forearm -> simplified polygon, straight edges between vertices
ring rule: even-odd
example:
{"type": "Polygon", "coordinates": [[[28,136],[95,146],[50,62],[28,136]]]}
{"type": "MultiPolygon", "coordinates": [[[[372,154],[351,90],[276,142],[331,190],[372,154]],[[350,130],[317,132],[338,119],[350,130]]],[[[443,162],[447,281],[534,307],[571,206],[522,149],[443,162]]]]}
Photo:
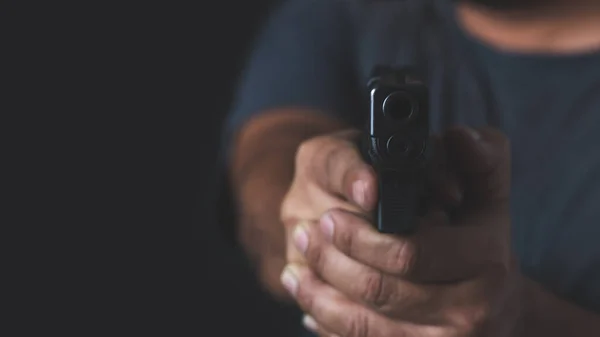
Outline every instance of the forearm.
{"type": "Polygon", "coordinates": [[[293,170],[293,164],[296,150],[299,144],[305,140],[318,135],[344,128],[342,123],[314,110],[288,108],[290,109],[278,109],[263,113],[247,122],[235,138],[232,160],[230,169],[231,179],[235,186],[241,186],[253,174],[262,174],[263,166],[280,166],[288,170],[273,172],[282,174],[277,178],[291,181],[293,170]]]}
{"type": "Polygon", "coordinates": [[[279,274],[285,263],[285,235],[283,226],[279,223],[279,212],[281,203],[293,179],[296,150],[303,141],[318,135],[328,133],[343,128],[343,124],[316,112],[296,109],[281,110],[266,112],[248,122],[236,137],[230,171],[230,177],[236,198],[239,218],[237,226],[238,240],[258,269],[260,278],[269,290],[279,295],[279,290],[285,293],[283,289],[279,289],[279,274]]]}
{"type": "Polygon", "coordinates": [[[545,290],[538,284],[531,282],[529,286],[530,290],[528,309],[524,319],[522,337],[589,337],[598,335],[600,332],[600,315],[583,309],[574,305],[551,294],[545,290]]]}

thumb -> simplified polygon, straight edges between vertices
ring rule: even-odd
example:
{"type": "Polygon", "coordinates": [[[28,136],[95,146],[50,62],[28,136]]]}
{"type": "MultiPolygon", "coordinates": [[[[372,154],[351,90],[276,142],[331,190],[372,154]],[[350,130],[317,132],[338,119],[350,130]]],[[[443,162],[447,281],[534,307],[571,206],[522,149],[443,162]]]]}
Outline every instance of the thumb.
{"type": "MultiPolygon", "coordinates": [[[[365,211],[370,211],[374,206],[376,199],[376,191],[377,187],[375,175],[370,166],[364,162],[359,149],[356,145],[356,139],[360,133],[354,129],[314,138],[302,144],[298,151],[296,160],[297,166],[296,174],[305,177],[307,181],[312,181],[329,196],[333,196],[338,199],[342,198],[357,205],[365,211]]],[[[324,207],[317,207],[320,211],[319,216],[332,206],[324,207]]],[[[314,205],[319,204],[326,206],[321,200],[313,200],[314,205]]]]}
{"type": "Polygon", "coordinates": [[[467,202],[483,203],[507,200],[510,194],[511,178],[510,172],[511,164],[509,139],[501,132],[492,128],[473,129],[465,127],[456,127],[449,130],[445,135],[444,139],[448,153],[448,159],[451,165],[456,169],[463,184],[465,192],[465,198],[467,202]]]}

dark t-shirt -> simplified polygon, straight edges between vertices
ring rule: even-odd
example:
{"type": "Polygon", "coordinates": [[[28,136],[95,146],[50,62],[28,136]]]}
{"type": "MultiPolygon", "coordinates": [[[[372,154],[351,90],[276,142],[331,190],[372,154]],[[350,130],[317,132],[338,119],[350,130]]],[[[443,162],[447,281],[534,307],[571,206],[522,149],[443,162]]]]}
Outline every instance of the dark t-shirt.
{"type": "Polygon", "coordinates": [[[513,155],[512,208],[513,246],[520,259],[524,273],[558,295],[588,309],[600,312],[600,150],[600,52],[570,56],[518,54],[499,51],[472,38],[463,31],[455,19],[452,0],[367,1],[347,0],[293,0],[285,3],[271,20],[260,40],[243,77],[236,106],[230,118],[226,138],[251,116],[273,107],[290,106],[313,107],[357,124],[368,107],[367,79],[376,64],[413,65],[425,70],[430,89],[431,127],[435,133],[450,125],[460,124],[474,126],[490,125],[502,129],[511,139],[513,155]]]}

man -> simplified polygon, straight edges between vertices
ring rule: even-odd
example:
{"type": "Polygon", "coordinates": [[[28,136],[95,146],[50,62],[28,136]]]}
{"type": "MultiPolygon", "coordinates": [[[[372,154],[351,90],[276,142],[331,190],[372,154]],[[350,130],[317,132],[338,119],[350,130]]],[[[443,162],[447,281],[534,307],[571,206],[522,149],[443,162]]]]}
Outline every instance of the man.
{"type": "Polygon", "coordinates": [[[248,65],[227,133],[230,179],[239,211],[237,237],[255,263],[264,286],[281,299],[293,299],[306,314],[304,322],[307,329],[324,336],[363,337],[388,336],[451,337],[464,336],[557,336],[576,337],[600,334],[600,152],[596,150],[600,139],[600,2],[580,0],[464,0],[365,1],[353,0],[292,0],[284,4],[267,26],[248,65]],[[402,237],[377,234],[368,222],[376,197],[375,175],[361,159],[352,141],[368,108],[367,80],[373,66],[383,64],[423,68],[430,89],[431,127],[447,150],[450,171],[438,186],[442,208],[453,205],[461,215],[451,218],[443,211],[431,210],[414,236],[402,237]]]}

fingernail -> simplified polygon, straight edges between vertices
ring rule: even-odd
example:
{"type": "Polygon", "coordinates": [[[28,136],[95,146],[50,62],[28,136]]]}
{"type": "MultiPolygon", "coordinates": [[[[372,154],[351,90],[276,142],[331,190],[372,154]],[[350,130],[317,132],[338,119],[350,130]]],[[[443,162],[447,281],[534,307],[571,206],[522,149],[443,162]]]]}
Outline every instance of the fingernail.
{"type": "Polygon", "coordinates": [[[353,183],[353,198],[356,203],[361,206],[364,206],[365,200],[366,184],[364,181],[358,180],[353,183]]]}
{"type": "Polygon", "coordinates": [[[333,218],[330,213],[325,213],[321,218],[320,224],[320,228],[322,232],[327,240],[331,241],[334,233],[334,228],[335,224],[334,223],[333,218]]]}
{"type": "Polygon", "coordinates": [[[293,235],[293,240],[296,247],[300,252],[304,254],[308,248],[309,240],[308,234],[306,228],[304,224],[299,224],[295,229],[293,235]]]}
{"type": "Polygon", "coordinates": [[[304,315],[302,322],[304,326],[305,327],[309,330],[313,332],[317,331],[318,327],[318,325],[316,321],[312,317],[308,315],[304,315]]]}
{"type": "Polygon", "coordinates": [[[291,295],[295,297],[298,289],[298,281],[296,277],[290,269],[289,267],[286,267],[282,273],[280,279],[280,280],[282,284],[291,295]]]}

